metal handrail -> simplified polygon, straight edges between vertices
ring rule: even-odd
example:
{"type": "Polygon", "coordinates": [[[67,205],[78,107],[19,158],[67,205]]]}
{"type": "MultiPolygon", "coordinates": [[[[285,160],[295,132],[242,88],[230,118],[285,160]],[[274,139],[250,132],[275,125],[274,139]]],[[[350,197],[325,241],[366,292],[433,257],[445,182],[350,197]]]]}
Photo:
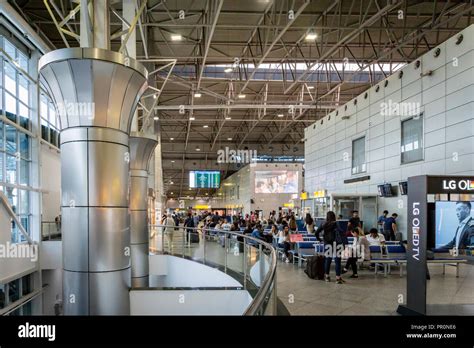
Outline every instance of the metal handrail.
{"type": "MultiPolygon", "coordinates": [[[[276,312],[276,278],[277,256],[276,251],[272,245],[262,240],[240,233],[233,231],[228,231],[212,228],[211,229],[203,227],[170,226],[166,225],[157,224],[155,225],[149,225],[150,228],[161,228],[162,240],[165,233],[165,229],[178,229],[186,233],[192,231],[188,233],[199,233],[199,231],[213,231],[213,232],[225,234],[225,243],[227,243],[228,236],[234,236],[244,238],[244,253],[243,257],[244,263],[244,282],[247,282],[247,261],[245,243],[247,241],[253,241],[258,249],[260,254],[259,261],[261,261],[260,268],[261,273],[263,269],[263,248],[270,250],[270,267],[264,278],[260,277],[260,285],[258,290],[250,305],[245,309],[244,315],[252,316],[258,314],[261,309],[262,311],[265,299],[270,293],[270,289],[273,284],[273,291],[275,298],[275,314],[276,312]]],[[[204,234],[204,249],[205,251],[206,239],[206,234],[204,234]]],[[[203,259],[205,264],[206,254],[204,250],[203,259]]],[[[226,248],[225,257],[227,258],[227,246],[226,248]]],[[[227,259],[225,259],[224,268],[226,265],[227,259]]],[[[162,245],[164,252],[164,242],[162,245]]],[[[182,256],[184,257],[184,247],[182,256]]]]}

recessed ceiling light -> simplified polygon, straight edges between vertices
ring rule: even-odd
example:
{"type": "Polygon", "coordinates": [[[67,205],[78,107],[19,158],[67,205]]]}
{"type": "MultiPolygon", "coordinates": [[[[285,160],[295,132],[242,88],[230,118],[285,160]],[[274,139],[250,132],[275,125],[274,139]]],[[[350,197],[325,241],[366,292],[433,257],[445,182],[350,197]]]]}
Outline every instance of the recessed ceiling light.
{"type": "Polygon", "coordinates": [[[174,41],[180,41],[182,40],[182,36],[179,34],[172,34],[171,36],[171,40],[174,41]]]}
{"type": "Polygon", "coordinates": [[[231,117],[227,116],[226,118],[225,116],[225,120],[231,120],[231,117]]]}
{"type": "Polygon", "coordinates": [[[201,93],[197,92],[195,93],[194,94],[195,99],[196,98],[199,98],[203,95],[201,93]]]}
{"type": "Polygon", "coordinates": [[[239,94],[238,97],[239,99],[243,99],[247,96],[244,94],[239,94]]]}
{"type": "Polygon", "coordinates": [[[305,40],[310,41],[315,40],[317,38],[317,34],[315,33],[310,32],[306,35],[305,40]]]}
{"type": "Polygon", "coordinates": [[[171,163],[175,163],[175,161],[173,160],[171,160],[171,163]]]}
{"type": "Polygon", "coordinates": [[[229,67],[230,68],[225,68],[224,71],[225,73],[229,73],[233,71],[233,69],[229,67]]]}
{"type": "Polygon", "coordinates": [[[172,195],[175,193],[171,192],[169,193],[172,195]]]}
{"type": "Polygon", "coordinates": [[[154,120],[156,121],[160,119],[159,118],[158,116],[154,116],[154,120]]]}
{"type": "Polygon", "coordinates": [[[208,125],[203,125],[203,128],[208,128],[208,125]]]}
{"type": "Polygon", "coordinates": [[[231,141],[233,139],[230,137],[226,139],[229,141],[231,141]]]}
{"type": "Polygon", "coordinates": [[[153,99],[156,99],[157,98],[156,94],[153,94],[153,99]]]}
{"type": "Polygon", "coordinates": [[[171,185],[173,185],[175,183],[171,181],[170,184],[171,185]]]}
{"type": "Polygon", "coordinates": [[[314,86],[307,86],[308,89],[314,89],[314,86]]]}
{"type": "Polygon", "coordinates": [[[173,141],[174,139],[175,138],[171,137],[170,140],[173,141]]]}
{"type": "Polygon", "coordinates": [[[202,150],[198,147],[194,150],[198,151],[202,150]]]}
{"type": "Polygon", "coordinates": [[[190,121],[194,121],[195,119],[196,118],[192,116],[190,117],[189,118],[190,121]]]}
{"type": "Polygon", "coordinates": [[[285,115],[281,114],[276,115],[281,118],[281,117],[285,117],[283,116],[285,115]]]}

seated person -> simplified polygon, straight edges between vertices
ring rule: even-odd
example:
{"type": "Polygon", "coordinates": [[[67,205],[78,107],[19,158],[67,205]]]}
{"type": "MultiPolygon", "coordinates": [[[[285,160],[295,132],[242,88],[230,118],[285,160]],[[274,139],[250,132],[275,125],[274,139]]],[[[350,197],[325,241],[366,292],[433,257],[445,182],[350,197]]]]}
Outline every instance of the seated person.
{"type": "Polygon", "coordinates": [[[383,234],[379,233],[377,229],[375,228],[371,228],[369,232],[369,235],[366,236],[367,240],[368,241],[370,246],[380,246],[385,244],[385,238],[383,234]]]}
{"type": "Polygon", "coordinates": [[[263,235],[262,228],[260,224],[257,224],[254,229],[252,233],[251,234],[252,237],[259,239],[264,240],[263,235]]]}
{"type": "Polygon", "coordinates": [[[283,230],[282,229],[279,233],[278,240],[278,246],[284,249],[284,261],[287,263],[291,262],[290,261],[291,254],[289,252],[290,248],[291,250],[290,238],[289,227],[286,225],[283,230]]]}

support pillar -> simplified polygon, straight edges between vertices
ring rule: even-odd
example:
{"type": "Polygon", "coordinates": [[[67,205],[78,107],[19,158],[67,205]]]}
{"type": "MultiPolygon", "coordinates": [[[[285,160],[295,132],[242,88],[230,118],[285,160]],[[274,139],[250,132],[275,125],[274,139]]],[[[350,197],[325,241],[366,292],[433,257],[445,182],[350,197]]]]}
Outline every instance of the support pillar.
{"type": "Polygon", "coordinates": [[[148,203],[148,174],[150,158],[158,142],[153,137],[139,133],[132,132],[130,139],[130,172],[131,182],[130,199],[131,233],[131,259],[132,287],[149,287],[149,263],[148,258],[149,254],[148,203]]]}
{"type": "Polygon", "coordinates": [[[63,259],[63,295],[65,315],[129,315],[129,291],[131,280],[130,251],[129,178],[130,155],[129,150],[129,136],[132,118],[139,99],[146,87],[147,71],[141,64],[118,53],[96,48],[71,48],[57,50],[44,55],[39,62],[40,75],[56,106],[60,120],[61,132],[61,168],[63,259]]]}

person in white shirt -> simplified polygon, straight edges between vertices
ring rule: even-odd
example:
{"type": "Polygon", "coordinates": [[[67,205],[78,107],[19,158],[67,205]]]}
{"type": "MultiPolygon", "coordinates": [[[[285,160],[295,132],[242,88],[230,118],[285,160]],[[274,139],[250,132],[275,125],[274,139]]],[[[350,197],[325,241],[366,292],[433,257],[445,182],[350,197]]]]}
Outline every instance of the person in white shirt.
{"type": "Polygon", "coordinates": [[[383,234],[379,233],[377,229],[376,228],[372,228],[370,231],[369,235],[366,237],[368,242],[370,246],[380,246],[385,244],[385,238],[383,234]]]}
{"type": "Polygon", "coordinates": [[[291,262],[290,261],[290,256],[289,251],[291,247],[290,240],[289,226],[285,226],[284,229],[279,232],[278,239],[278,246],[284,249],[284,261],[287,263],[291,262]]]}
{"type": "Polygon", "coordinates": [[[166,218],[164,221],[163,225],[165,226],[164,229],[165,238],[168,245],[168,249],[171,254],[173,251],[173,240],[174,230],[176,226],[176,224],[171,214],[169,213],[168,213],[166,218]]]}
{"type": "Polygon", "coordinates": [[[346,273],[351,266],[353,273],[349,278],[358,278],[357,266],[357,262],[359,259],[363,261],[370,260],[370,252],[369,243],[362,230],[358,227],[350,231],[354,239],[352,245],[350,245],[348,249],[349,253],[347,261],[345,266],[342,271],[342,273],[346,273]]]}

